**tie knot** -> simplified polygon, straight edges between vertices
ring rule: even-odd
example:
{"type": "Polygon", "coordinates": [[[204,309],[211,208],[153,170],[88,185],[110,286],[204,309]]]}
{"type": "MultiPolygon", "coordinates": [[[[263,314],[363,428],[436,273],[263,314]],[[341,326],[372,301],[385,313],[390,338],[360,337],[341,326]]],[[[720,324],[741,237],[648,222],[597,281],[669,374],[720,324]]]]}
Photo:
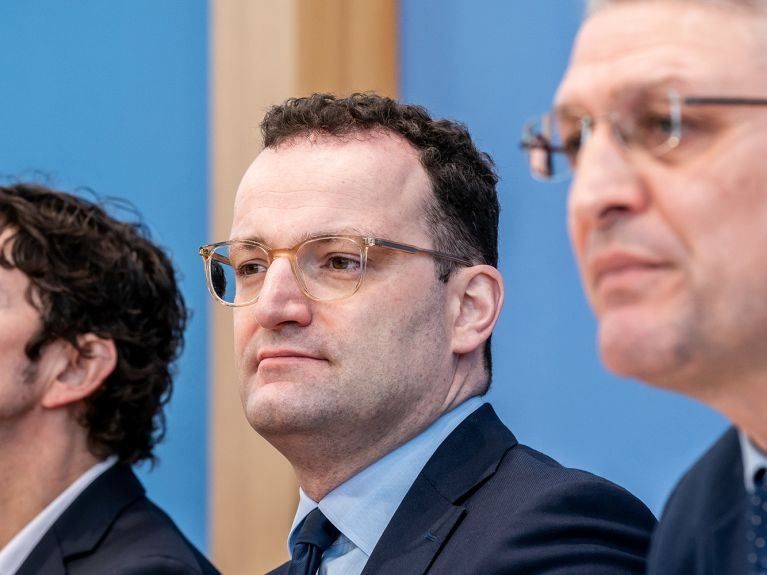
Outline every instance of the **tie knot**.
{"type": "Polygon", "coordinates": [[[319,508],[315,508],[306,517],[299,531],[295,544],[307,544],[315,546],[322,551],[328,548],[339,535],[339,531],[324,515],[319,508]]]}
{"type": "Polygon", "coordinates": [[[753,478],[754,480],[754,485],[756,489],[763,489],[767,488],[767,481],[765,481],[766,472],[767,470],[764,468],[759,468],[754,474],[753,478]]]}

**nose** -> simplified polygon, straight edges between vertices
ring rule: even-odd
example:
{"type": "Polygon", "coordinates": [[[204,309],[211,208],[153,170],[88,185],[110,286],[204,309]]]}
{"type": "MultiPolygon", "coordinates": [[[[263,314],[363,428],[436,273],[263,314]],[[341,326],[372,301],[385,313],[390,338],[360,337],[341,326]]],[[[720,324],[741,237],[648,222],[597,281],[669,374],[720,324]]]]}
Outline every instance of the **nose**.
{"type": "Polygon", "coordinates": [[[288,324],[296,324],[300,326],[308,325],[312,318],[312,301],[302,291],[292,269],[290,260],[286,257],[278,257],[273,260],[266,274],[258,299],[253,305],[253,312],[258,323],[263,329],[277,329],[281,326],[288,324]]]}
{"type": "Polygon", "coordinates": [[[608,121],[603,121],[583,144],[579,154],[568,197],[568,205],[569,219],[572,231],[608,226],[615,221],[639,212],[644,209],[648,200],[647,191],[642,175],[632,153],[620,143],[619,138],[608,121]]]}

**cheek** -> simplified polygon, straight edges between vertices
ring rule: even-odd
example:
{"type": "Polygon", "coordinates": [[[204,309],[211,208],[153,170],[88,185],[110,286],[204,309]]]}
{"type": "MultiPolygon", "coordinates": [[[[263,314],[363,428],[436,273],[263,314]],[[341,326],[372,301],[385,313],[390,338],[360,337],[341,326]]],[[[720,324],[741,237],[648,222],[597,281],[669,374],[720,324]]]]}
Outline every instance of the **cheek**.
{"type": "Polygon", "coordinates": [[[583,287],[588,296],[588,283],[585,272],[585,242],[586,235],[582,226],[580,226],[575,216],[571,215],[568,218],[568,231],[575,261],[579,270],[580,275],[583,287]]]}
{"type": "Polygon", "coordinates": [[[241,356],[255,330],[256,323],[254,319],[248,315],[245,309],[233,309],[233,329],[235,358],[239,359],[241,356]]]}
{"type": "Polygon", "coordinates": [[[677,187],[674,193],[674,226],[695,257],[720,261],[726,266],[743,262],[759,257],[767,240],[767,170],[747,170],[731,171],[720,165],[718,170],[709,171],[706,178],[693,180],[684,188],[677,187]]]}

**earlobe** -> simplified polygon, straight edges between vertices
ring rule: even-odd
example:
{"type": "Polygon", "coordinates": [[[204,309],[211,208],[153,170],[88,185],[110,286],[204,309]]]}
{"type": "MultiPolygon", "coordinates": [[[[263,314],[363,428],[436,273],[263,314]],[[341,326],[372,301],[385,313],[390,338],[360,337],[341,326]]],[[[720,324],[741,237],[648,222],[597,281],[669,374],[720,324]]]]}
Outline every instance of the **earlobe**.
{"type": "Polygon", "coordinates": [[[460,303],[453,327],[453,352],[460,354],[469,353],[482,347],[491,334],[497,321],[502,305],[504,297],[504,287],[502,277],[497,269],[488,265],[479,265],[463,270],[464,275],[461,286],[460,303]]]}
{"type": "Polygon", "coordinates": [[[42,400],[43,407],[53,409],[76,403],[88,397],[99,387],[115,369],[117,358],[116,348],[113,340],[101,338],[93,334],[84,334],[77,337],[79,350],[67,342],[59,342],[56,349],[47,350],[56,355],[50,360],[54,362],[51,380],[42,400]]]}

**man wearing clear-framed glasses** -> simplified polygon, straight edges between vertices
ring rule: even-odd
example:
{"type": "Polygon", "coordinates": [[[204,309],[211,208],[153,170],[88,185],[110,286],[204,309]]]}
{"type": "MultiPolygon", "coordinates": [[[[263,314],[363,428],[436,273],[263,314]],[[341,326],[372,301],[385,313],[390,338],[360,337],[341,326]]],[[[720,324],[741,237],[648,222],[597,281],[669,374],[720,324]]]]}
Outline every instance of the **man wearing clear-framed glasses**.
{"type": "Polygon", "coordinates": [[[236,360],[242,400],[249,423],[291,461],[301,487],[299,504],[289,538],[291,561],[273,571],[277,574],[418,574],[569,573],[596,574],[643,573],[646,547],[654,519],[643,504],[624,490],[591,474],[566,468],[518,442],[482,397],[489,386],[491,368],[489,340],[503,301],[503,283],[497,266],[497,179],[490,158],[476,149],[463,125],[431,118],[422,108],[365,93],[339,99],[325,94],[293,99],[269,111],[262,125],[266,148],[247,170],[237,194],[230,240],[201,247],[209,291],[220,302],[233,307],[236,360]]]}
{"type": "Polygon", "coordinates": [[[767,573],[767,494],[764,483],[767,456],[767,206],[767,3],[762,0],[592,0],[555,102],[555,111],[527,125],[522,146],[528,149],[532,174],[542,179],[559,178],[573,171],[569,199],[569,229],[588,298],[599,320],[598,343],[603,360],[611,371],[698,399],[724,414],[734,425],[684,476],[669,500],[651,546],[648,571],[654,574],[767,573]]]}

